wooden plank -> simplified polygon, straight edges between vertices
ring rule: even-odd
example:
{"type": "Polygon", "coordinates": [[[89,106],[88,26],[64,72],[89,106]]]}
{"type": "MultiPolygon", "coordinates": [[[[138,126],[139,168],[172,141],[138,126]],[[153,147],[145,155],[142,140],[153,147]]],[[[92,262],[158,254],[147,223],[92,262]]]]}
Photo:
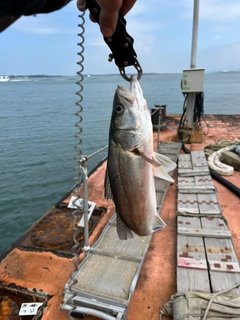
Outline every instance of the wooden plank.
{"type": "Polygon", "coordinates": [[[221,209],[217,198],[216,193],[212,194],[198,194],[197,196],[199,208],[200,213],[203,214],[221,214],[221,209]]]}
{"type": "Polygon", "coordinates": [[[207,176],[200,176],[200,177],[198,176],[194,177],[195,185],[212,185],[212,180],[210,175],[205,175],[207,176]]]}
{"type": "Polygon", "coordinates": [[[180,154],[179,157],[178,164],[178,168],[181,169],[191,168],[191,170],[193,166],[192,165],[191,155],[189,154],[180,154]]]}
{"type": "Polygon", "coordinates": [[[203,151],[192,151],[191,154],[180,154],[179,156],[178,169],[179,176],[188,176],[205,175],[209,175],[209,170],[204,153],[203,151]]]}
{"type": "Polygon", "coordinates": [[[209,174],[209,170],[208,167],[194,167],[193,169],[187,168],[180,168],[178,169],[178,173],[180,177],[185,176],[196,176],[196,175],[200,176],[204,176],[209,174]]]}
{"type": "Polygon", "coordinates": [[[178,186],[190,186],[195,185],[195,182],[194,177],[179,177],[178,180],[178,186]]]}
{"type": "Polygon", "coordinates": [[[196,194],[203,193],[215,193],[216,189],[215,186],[211,185],[201,185],[197,186],[195,185],[189,186],[183,185],[178,187],[178,191],[181,193],[198,193],[196,194]]]}
{"type": "Polygon", "coordinates": [[[229,229],[226,223],[223,218],[209,218],[203,217],[205,218],[201,218],[201,224],[203,228],[210,229],[217,229],[221,231],[228,231],[229,229]]]}
{"type": "MultiPolygon", "coordinates": [[[[202,266],[206,265],[206,258],[203,240],[201,237],[197,237],[185,236],[177,235],[177,257],[179,265],[177,267],[177,292],[200,291],[206,292],[210,292],[210,288],[208,275],[208,271],[203,269],[199,269],[202,266]],[[184,261],[192,264],[192,268],[186,268],[181,265],[184,261]],[[198,270],[196,269],[198,263],[198,270]]],[[[184,226],[190,226],[200,228],[200,218],[182,217],[178,217],[177,222],[178,228],[184,226]]]]}
{"type": "MultiPolygon", "coordinates": [[[[231,234],[223,218],[212,218],[212,214],[221,215],[221,208],[219,204],[216,192],[214,191],[212,181],[203,151],[198,152],[191,152],[191,162],[188,155],[179,155],[179,161],[180,165],[178,169],[178,211],[183,212],[200,214],[198,218],[178,216],[178,238],[177,259],[178,263],[177,270],[177,291],[180,292],[194,291],[217,292],[228,289],[240,282],[240,270],[238,262],[231,238],[231,234]],[[209,214],[211,218],[201,217],[201,213],[204,215],[209,214]],[[206,189],[207,193],[201,193],[199,192],[206,189]]],[[[231,291],[231,293],[240,295],[240,289],[235,289],[231,291]]]]}
{"type": "MultiPolygon", "coordinates": [[[[224,263],[228,263],[228,265],[234,264],[235,266],[238,262],[233,245],[231,239],[223,239],[209,238],[205,238],[204,241],[206,248],[207,259],[210,266],[213,266],[215,263],[215,269],[219,262],[224,263]]],[[[236,273],[224,272],[225,271],[219,272],[221,268],[219,267],[217,272],[214,268],[210,268],[210,277],[211,285],[213,292],[217,292],[228,289],[232,287],[237,283],[240,282],[240,273],[236,273]]],[[[234,289],[233,292],[234,293],[240,294],[240,289],[234,289]]]]}
{"type": "Polygon", "coordinates": [[[192,151],[191,154],[192,161],[193,167],[201,167],[208,166],[207,163],[204,152],[202,150],[200,151],[192,151]]]}
{"type": "Polygon", "coordinates": [[[194,269],[203,270],[208,270],[208,268],[207,263],[205,259],[198,259],[183,257],[178,257],[178,267],[181,267],[194,269]]]}
{"type": "Polygon", "coordinates": [[[227,230],[213,229],[194,228],[182,227],[178,227],[178,234],[182,235],[191,236],[203,237],[226,238],[231,238],[231,232],[227,230]]]}
{"type": "Polygon", "coordinates": [[[201,219],[200,221],[199,217],[192,217],[178,216],[177,219],[177,231],[180,228],[185,227],[200,228],[201,226],[201,219]]]}
{"type": "Polygon", "coordinates": [[[240,270],[238,262],[232,262],[214,261],[208,261],[210,270],[213,271],[223,272],[240,273],[240,270]]]}
{"type": "Polygon", "coordinates": [[[184,194],[178,193],[178,201],[177,208],[181,213],[181,211],[193,213],[199,213],[198,205],[197,196],[196,194],[184,194]]]}

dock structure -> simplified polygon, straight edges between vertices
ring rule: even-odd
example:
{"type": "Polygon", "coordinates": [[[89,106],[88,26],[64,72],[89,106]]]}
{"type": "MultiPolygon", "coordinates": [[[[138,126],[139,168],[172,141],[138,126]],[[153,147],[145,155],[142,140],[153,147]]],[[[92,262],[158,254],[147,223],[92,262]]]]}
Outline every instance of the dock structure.
{"type": "Polygon", "coordinates": [[[173,306],[173,319],[197,320],[206,319],[240,319],[240,270],[237,257],[232,240],[231,233],[218,201],[217,190],[214,186],[210,175],[205,156],[203,151],[193,151],[189,154],[179,154],[178,171],[177,230],[177,292],[173,306]]]}
{"type": "MultiPolygon", "coordinates": [[[[96,316],[99,318],[111,320],[116,319],[120,320],[127,319],[128,307],[137,282],[139,277],[143,262],[151,240],[152,236],[140,237],[136,235],[131,239],[125,241],[119,240],[116,230],[116,214],[112,219],[108,222],[99,239],[91,248],[88,254],[82,263],[74,276],[76,283],[71,287],[72,281],[71,279],[66,284],[64,292],[64,299],[61,308],[63,310],[71,310],[70,303],[76,306],[74,312],[82,315],[86,314],[96,316]],[[75,296],[72,295],[71,288],[75,291],[75,296]]],[[[181,143],[162,143],[158,147],[156,151],[170,158],[176,162],[180,151],[181,143]]],[[[160,213],[162,204],[170,183],[161,179],[155,178],[155,184],[158,212],[160,213]]],[[[172,176],[173,172],[168,173],[172,176]]]]}

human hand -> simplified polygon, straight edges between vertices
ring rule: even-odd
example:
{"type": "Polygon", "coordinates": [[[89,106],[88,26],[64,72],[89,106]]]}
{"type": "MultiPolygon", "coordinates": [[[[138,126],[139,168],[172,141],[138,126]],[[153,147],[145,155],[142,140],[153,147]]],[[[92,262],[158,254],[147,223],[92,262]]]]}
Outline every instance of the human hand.
{"type": "MultiPolygon", "coordinates": [[[[104,37],[110,37],[114,33],[117,23],[118,17],[118,13],[120,12],[122,16],[126,15],[131,9],[135,3],[137,1],[135,0],[97,0],[97,2],[101,8],[101,10],[99,20],[100,30],[104,37]]],[[[77,4],[78,8],[83,6],[84,4],[84,0],[77,0],[77,4]]],[[[91,15],[90,14],[90,19],[94,22],[96,22],[91,15]]]]}

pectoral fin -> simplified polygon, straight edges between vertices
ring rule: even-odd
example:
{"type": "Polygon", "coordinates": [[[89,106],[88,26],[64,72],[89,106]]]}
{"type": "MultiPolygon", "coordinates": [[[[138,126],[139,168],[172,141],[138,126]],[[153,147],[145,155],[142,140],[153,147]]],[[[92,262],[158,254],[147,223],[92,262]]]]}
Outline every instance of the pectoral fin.
{"type": "Polygon", "coordinates": [[[163,166],[160,165],[159,167],[154,167],[154,176],[156,176],[158,178],[168,181],[173,183],[174,181],[174,179],[169,175],[168,174],[163,167],[163,166]]]}
{"type": "Polygon", "coordinates": [[[118,236],[120,240],[125,240],[130,239],[134,237],[133,233],[126,225],[123,221],[119,214],[117,212],[117,230],[118,236]]]}
{"type": "Polygon", "coordinates": [[[154,158],[151,159],[144,154],[143,152],[138,149],[134,149],[134,153],[140,156],[148,162],[153,165],[154,169],[154,176],[170,182],[174,182],[174,181],[171,176],[169,176],[164,167],[166,167],[169,169],[171,165],[171,168],[173,169],[168,170],[168,172],[174,169],[175,169],[176,165],[173,161],[168,158],[159,154],[157,154],[157,161],[155,158],[156,153],[154,153],[154,158]],[[162,165],[161,162],[158,161],[159,158],[162,159],[164,158],[165,164],[167,163],[169,165],[162,165]]]}
{"type": "Polygon", "coordinates": [[[137,155],[142,157],[145,160],[151,164],[155,167],[158,167],[162,165],[156,160],[157,159],[147,157],[144,153],[145,152],[140,151],[139,149],[135,148],[133,151],[133,153],[137,155]]]}
{"type": "Polygon", "coordinates": [[[154,155],[155,160],[162,165],[166,172],[169,172],[175,169],[177,165],[176,164],[175,162],[174,162],[169,158],[159,153],[155,152],[154,155]]]}

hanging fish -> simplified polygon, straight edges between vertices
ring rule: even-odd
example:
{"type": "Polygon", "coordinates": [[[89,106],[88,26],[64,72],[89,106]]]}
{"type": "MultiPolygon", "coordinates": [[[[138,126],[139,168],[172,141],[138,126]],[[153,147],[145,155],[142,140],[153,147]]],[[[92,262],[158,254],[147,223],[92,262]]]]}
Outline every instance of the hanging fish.
{"type": "Polygon", "coordinates": [[[133,232],[140,236],[146,236],[165,227],[166,223],[158,216],[155,190],[154,175],[162,179],[172,182],[175,181],[166,173],[175,169],[176,164],[168,158],[153,151],[153,138],[151,118],[146,101],[143,96],[142,90],[136,77],[132,76],[130,80],[130,90],[118,85],[114,98],[112,114],[109,133],[109,138],[108,159],[105,180],[105,197],[114,201],[116,207],[117,219],[117,232],[120,239],[125,240],[133,237],[133,232]]]}

